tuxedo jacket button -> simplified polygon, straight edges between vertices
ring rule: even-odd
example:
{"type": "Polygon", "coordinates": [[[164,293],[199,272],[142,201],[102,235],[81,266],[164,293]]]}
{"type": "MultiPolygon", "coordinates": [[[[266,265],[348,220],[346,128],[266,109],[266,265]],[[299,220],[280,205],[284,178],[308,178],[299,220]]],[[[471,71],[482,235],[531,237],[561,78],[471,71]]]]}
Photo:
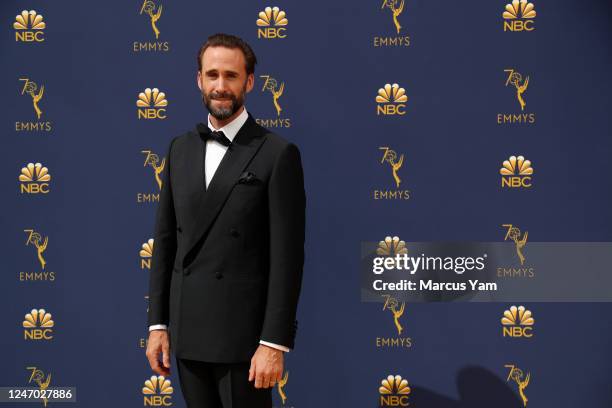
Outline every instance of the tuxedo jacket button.
{"type": "Polygon", "coordinates": [[[215,274],[215,276],[217,279],[221,279],[223,276],[221,272],[217,271],[215,274]]]}
{"type": "Polygon", "coordinates": [[[182,230],[180,226],[177,226],[177,231],[180,233],[182,233],[182,230]]]}
{"type": "Polygon", "coordinates": [[[231,228],[230,230],[230,234],[235,237],[239,236],[239,232],[235,228],[231,228]]]}
{"type": "Polygon", "coordinates": [[[184,275],[189,275],[191,271],[189,268],[185,268],[183,272],[184,275]]]}

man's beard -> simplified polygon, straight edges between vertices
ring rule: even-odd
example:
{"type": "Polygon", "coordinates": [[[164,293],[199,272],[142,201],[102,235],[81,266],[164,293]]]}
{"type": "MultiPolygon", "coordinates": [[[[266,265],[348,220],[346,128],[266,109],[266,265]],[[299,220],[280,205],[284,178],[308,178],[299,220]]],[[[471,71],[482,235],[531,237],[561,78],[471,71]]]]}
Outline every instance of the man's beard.
{"type": "Polygon", "coordinates": [[[209,95],[202,91],[202,98],[203,102],[212,116],[219,120],[224,120],[229,118],[237,112],[241,108],[244,103],[244,99],[246,91],[246,83],[238,97],[230,92],[211,92],[209,95]],[[214,100],[221,98],[226,99],[231,98],[231,103],[230,107],[226,108],[221,107],[217,108],[213,107],[211,102],[214,100]]]}

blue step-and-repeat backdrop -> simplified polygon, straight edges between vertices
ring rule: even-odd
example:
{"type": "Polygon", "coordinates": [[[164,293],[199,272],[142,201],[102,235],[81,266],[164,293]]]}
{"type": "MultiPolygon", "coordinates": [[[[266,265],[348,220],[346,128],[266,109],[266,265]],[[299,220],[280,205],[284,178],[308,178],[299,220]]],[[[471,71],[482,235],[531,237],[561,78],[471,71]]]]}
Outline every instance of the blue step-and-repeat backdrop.
{"type": "Polygon", "coordinates": [[[612,322],[612,226],[611,3],[606,0],[535,0],[441,1],[401,0],[237,2],[142,0],[117,1],[3,0],[0,6],[2,74],[1,246],[2,250],[0,343],[5,359],[0,374],[1,406],[61,406],[100,407],[184,406],[175,367],[168,379],[154,376],[145,357],[148,276],[154,244],[153,227],[168,142],[207,118],[196,81],[198,49],[208,36],[219,31],[239,35],[252,46],[258,58],[255,86],[245,103],[258,122],[297,144],[302,152],[307,196],[307,243],[296,348],[286,355],[284,381],[272,391],[276,407],[554,408],[611,406],[612,322]],[[56,390],[47,400],[24,401],[23,389],[56,390]]]}

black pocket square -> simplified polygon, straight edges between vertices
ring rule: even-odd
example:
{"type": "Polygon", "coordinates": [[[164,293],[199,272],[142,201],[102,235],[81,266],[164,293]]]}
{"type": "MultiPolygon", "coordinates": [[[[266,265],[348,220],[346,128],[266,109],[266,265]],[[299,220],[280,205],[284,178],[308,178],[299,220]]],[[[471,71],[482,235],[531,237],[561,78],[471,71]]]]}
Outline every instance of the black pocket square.
{"type": "Polygon", "coordinates": [[[244,171],[238,180],[238,183],[248,183],[253,181],[257,179],[254,173],[248,171],[244,171]]]}

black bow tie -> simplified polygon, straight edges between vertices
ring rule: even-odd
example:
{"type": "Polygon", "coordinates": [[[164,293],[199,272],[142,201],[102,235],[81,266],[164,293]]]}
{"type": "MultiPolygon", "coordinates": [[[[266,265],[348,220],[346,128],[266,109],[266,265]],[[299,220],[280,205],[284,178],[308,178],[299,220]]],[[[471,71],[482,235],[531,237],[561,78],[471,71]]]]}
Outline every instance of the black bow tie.
{"type": "Polygon", "coordinates": [[[203,140],[208,140],[208,139],[216,141],[221,144],[229,147],[232,143],[222,131],[212,131],[206,125],[200,124],[198,127],[199,132],[203,140]]]}

